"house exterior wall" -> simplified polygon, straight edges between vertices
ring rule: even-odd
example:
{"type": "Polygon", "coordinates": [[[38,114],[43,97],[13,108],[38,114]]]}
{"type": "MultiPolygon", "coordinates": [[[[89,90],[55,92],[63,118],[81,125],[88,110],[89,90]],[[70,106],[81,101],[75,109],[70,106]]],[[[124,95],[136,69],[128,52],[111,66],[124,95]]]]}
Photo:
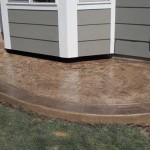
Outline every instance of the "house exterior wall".
{"type": "Polygon", "coordinates": [[[2,23],[1,10],[1,0],[0,1],[0,34],[2,31],[2,23]]]}
{"type": "MultiPolygon", "coordinates": [[[[57,10],[51,10],[49,14],[41,16],[43,12],[47,12],[42,10],[38,10],[40,4],[36,5],[31,4],[7,4],[8,6],[9,29],[10,39],[10,49],[14,50],[45,54],[57,56],[64,58],[72,58],[76,57],[94,55],[109,54],[114,52],[114,39],[113,28],[112,24],[116,25],[110,12],[116,8],[108,1],[104,4],[100,3],[96,3],[88,4],[86,3],[80,4],[78,0],[64,0],[62,1],[56,1],[55,8],[57,10]],[[44,43],[47,41],[54,44],[51,44],[52,48],[57,49],[53,51],[40,51],[40,47],[36,41],[40,41],[40,43],[45,45],[41,46],[47,48],[48,48],[48,44],[44,43]],[[58,12],[57,17],[50,17],[53,12],[58,12]],[[52,52],[54,52],[59,52],[56,54],[52,52]],[[31,10],[35,8],[37,10],[31,10]],[[55,22],[57,18],[57,23],[55,22]],[[41,23],[44,22],[44,25],[41,23]]],[[[46,5],[42,4],[40,9],[45,9],[46,5]]],[[[51,5],[47,5],[47,9],[51,9],[51,5]]]]}
{"type": "Polygon", "coordinates": [[[149,20],[150,12],[150,1],[148,0],[116,0],[116,6],[117,4],[116,13],[116,36],[115,49],[115,53],[118,54],[134,56],[150,58],[150,18],[149,20]]]}
{"type": "Polygon", "coordinates": [[[77,0],[62,0],[52,4],[34,4],[30,2],[25,4],[26,3],[9,3],[3,2],[3,11],[2,16],[4,28],[4,32],[5,48],[8,49],[29,52],[57,56],[64,58],[73,58],[83,56],[95,55],[108,54],[114,54],[114,42],[115,14],[115,0],[104,3],[100,2],[100,3],[91,2],[93,3],[81,3],[77,0]]]}
{"type": "Polygon", "coordinates": [[[111,14],[111,10],[109,9],[99,9],[92,10],[78,10],[78,52],[79,56],[99,55],[102,54],[109,54],[110,52],[110,30],[111,14]]]}
{"type": "Polygon", "coordinates": [[[16,9],[18,10],[13,9],[9,9],[8,11],[9,25],[10,35],[11,45],[11,49],[16,50],[29,52],[43,54],[55,56],[59,56],[59,43],[58,24],[58,12],[55,10],[26,10],[16,9]]]}

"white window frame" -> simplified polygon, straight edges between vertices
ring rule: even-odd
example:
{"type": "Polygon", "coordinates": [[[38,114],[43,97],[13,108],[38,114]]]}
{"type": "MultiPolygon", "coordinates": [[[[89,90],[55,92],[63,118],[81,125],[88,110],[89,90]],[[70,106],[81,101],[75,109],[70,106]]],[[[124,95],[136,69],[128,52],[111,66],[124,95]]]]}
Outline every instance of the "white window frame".
{"type": "Polygon", "coordinates": [[[80,2],[80,0],[78,0],[78,4],[82,5],[86,5],[89,4],[89,5],[94,4],[111,4],[111,0],[105,1],[106,0],[102,1],[97,2],[99,1],[95,2],[90,1],[92,2],[80,2]]]}
{"type": "Polygon", "coordinates": [[[7,0],[7,4],[21,5],[57,5],[58,4],[58,0],[54,0],[56,1],[51,3],[49,2],[50,3],[47,2],[43,2],[45,3],[41,2],[33,2],[33,0],[28,0],[28,2],[9,2],[9,0],[7,0]]]}

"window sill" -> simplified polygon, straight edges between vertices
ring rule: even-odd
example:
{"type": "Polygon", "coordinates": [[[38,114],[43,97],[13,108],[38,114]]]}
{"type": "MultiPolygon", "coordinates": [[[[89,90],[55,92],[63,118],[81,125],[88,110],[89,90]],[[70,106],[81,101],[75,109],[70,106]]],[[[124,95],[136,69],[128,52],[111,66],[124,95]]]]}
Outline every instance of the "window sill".
{"type": "Polygon", "coordinates": [[[57,4],[55,3],[18,3],[10,2],[8,3],[7,4],[7,5],[11,5],[20,6],[57,6],[57,4]]]}
{"type": "Polygon", "coordinates": [[[107,1],[109,2],[78,2],[78,5],[89,5],[102,4],[111,4],[111,1],[107,1]]]}

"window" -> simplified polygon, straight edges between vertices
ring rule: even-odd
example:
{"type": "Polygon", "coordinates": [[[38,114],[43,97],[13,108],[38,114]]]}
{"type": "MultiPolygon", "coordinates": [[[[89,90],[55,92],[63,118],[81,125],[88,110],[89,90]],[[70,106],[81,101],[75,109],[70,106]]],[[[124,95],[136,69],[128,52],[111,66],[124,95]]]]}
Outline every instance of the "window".
{"type": "Polygon", "coordinates": [[[79,0],[79,2],[109,2],[111,0],[79,0]]]}
{"type": "Polygon", "coordinates": [[[28,2],[33,3],[55,3],[55,0],[8,0],[8,2],[17,3],[30,3],[28,2]]]}
{"type": "Polygon", "coordinates": [[[33,2],[34,2],[45,3],[43,2],[48,3],[54,3],[56,1],[54,0],[33,0],[33,2]]]}
{"type": "Polygon", "coordinates": [[[28,3],[30,1],[28,0],[8,0],[8,2],[17,3],[28,3]]]}

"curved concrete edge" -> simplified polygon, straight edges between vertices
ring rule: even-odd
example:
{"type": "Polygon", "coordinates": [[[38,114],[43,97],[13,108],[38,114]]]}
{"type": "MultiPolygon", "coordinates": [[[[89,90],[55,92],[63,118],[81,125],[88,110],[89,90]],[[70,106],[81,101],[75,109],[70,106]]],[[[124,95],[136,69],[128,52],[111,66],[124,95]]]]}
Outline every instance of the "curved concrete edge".
{"type": "Polygon", "coordinates": [[[137,114],[131,115],[107,115],[89,114],[77,113],[64,111],[46,107],[22,101],[10,96],[0,92],[0,100],[22,108],[27,111],[32,111],[37,113],[37,114],[49,117],[61,119],[66,120],[70,122],[76,122],[92,124],[101,124],[99,123],[106,124],[125,124],[123,125],[132,124],[144,126],[150,126],[150,113],[137,114]]]}
{"type": "Polygon", "coordinates": [[[99,105],[93,104],[88,104],[76,103],[69,101],[60,100],[51,98],[52,97],[47,97],[33,94],[28,91],[23,90],[13,86],[7,83],[0,81],[0,92],[10,97],[12,97],[21,101],[27,103],[44,107],[65,112],[81,114],[87,114],[104,115],[108,116],[113,115],[111,116],[120,115],[126,115],[137,114],[150,113],[150,103],[145,103],[129,104],[125,104],[117,105],[119,104],[114,105],[110,104],[97,104],[99,105]]]}

